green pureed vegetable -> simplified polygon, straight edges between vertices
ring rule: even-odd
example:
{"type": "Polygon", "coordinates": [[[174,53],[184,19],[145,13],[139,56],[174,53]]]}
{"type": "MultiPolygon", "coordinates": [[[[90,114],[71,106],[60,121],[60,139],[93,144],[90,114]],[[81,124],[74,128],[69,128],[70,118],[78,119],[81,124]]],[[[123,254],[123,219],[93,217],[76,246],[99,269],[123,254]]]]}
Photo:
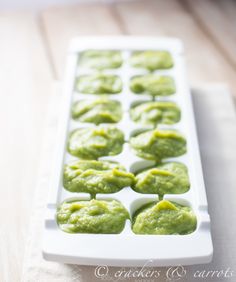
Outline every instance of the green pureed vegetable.
{"type": "Polygon", "coordinates": [[[152,160],[159,162],[164,158],[175,157],[182,155],[186,152],[186,140],[183,135],[178,132],[174,130],[165,130],[153,129],[155,130],[150,130],[139,134],[135,136],[130,138],[130,145],[134,150],[137,156],[145,159],[152,160]]]}
{"type": "Polygon", "coordinates": [[[141,94],[143,93],[148,94],[154,96],[167,96],[175,93],[176,91],[175,83],[172,77],[168,76],[161,75],[155,74],[148,74],[144,75],[135,76],[131,79],[130,83],[130,87],[131,91],[137,94],[141,94]]]}
{"type": "Polygon", "coordinates": [[[103,123],[116,123],[120,121],[122,117],[122,110],[121,105],[119,101],[111,100],[110,100],[106,98],[98,98],[100,99],[88,100],[81,100],[74,103],[72,107],[72,118],[78,121],[82,122],[98,124],[103,123]]]}
{"type": "Polygon", "coordinates": [[[168,194],[179,194],[187,192],[189,190],[190,186],[187,167],[184,164],[176,162],[168,162],[156,166],[156,167],[144,170],[136,175],[136,182],[132,187],[136,192],[146,194],[157,194],[161,196],[168,194]]]}
{"type": "Polygon", "coordinates": [[[134,122],[140,123],[144,125],[168,124],[172,124],[176,123],[180,120],[181,114],[179,107],[174,103],[172,102],[164,102],[155,101],[151,102],[144,102],[132,107],[130,110],[130,114],[131,118],[134,122]]]}
{"type": "Polygon", "coordinates": [[[119,191],[123,188],[133,185],[135,181],[134,174],[127,172],[123,166],[115,162],[106,161],[84,160],[77,160],[65,165],[64,170],[63,184],[66,189],[71,192],[82,192],[89,193],[92,195],[99,193],[114,193],[119,191]]]}
{"type": "Polygon", "coordinates": [[[84,233],[107,234],[116,234],[121,233],[125,225],[126,220],[129,219],[129,213],[121,203],[115,200],[97,200],[93,199],[89,201],[79,201],[63,202],[58,208],[56,217],[59,227],[64,231],[70,233],[84,233]]]}
{"type": "Polygon", "coordinates": [[[79,65],[82,66],[89,68],[101,70],[106,69],[112,69],[119,68],[122,64],[122,58],[121,53],[120,51],[102,50],[88,50],[90,51],[85,51],[81,53],[80,54],[79,61],[79,65]]]}
{"type": "Polygon", "coordinates": [[[120,93],[122,90],[122,82],[119,76],[115,75],[107,74],[98,73],[100,74],[83,75],[78,78],[76,84],[76,90],[81,93],[88,94],[113,94],[120,93]]]}
{"type": "Polygon", "coordinates": [[[181,205],[171,201],[163,200],[156,203],[156,202],[145,205],[135,212],[133,219],[132,229],[135,234],[170,235],[182,235],[189,234],[195,231],[197,224],[197,220],[195,215],[190,207],[181,205]]]}
{"type": "Polygon", "coordinates": [[[82,159],[93,159],[95,160],[103,156],[112,156],[121,153],[123,147],[124,139],[124,135],[121,130],[113,126],[109,125],[100,125],[95,127],[89,128],[83,128],[77,129],[71,132],[69,138],[68,144],[67,146],[68,152],[72,155],[82,159]]]}
{"type": "Polygon", "coordinates": [[[133,52],[133,53],[130,59],[130,62],[133,67],[140,68],[145,68],[149,70],[150,71],[154,71],[160,69],[167,69],[172,68],[174,64],[173,61],[171,54],[167,51],[153,51],[149,50],[151,51],[139,51],[133,52]]]}

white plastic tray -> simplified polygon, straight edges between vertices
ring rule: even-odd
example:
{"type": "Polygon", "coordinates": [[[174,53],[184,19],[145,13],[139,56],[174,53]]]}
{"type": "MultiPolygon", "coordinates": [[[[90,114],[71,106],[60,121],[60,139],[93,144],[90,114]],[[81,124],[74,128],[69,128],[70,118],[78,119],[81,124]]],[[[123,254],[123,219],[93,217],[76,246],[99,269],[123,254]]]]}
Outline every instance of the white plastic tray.
{"type": "MultiPolygon", "coordinates": [[[[211,262],[213,250],[210,229],[210,219],[208,213],[206,196],[204,184],[192,105],[190,93],[186,78],[182,43],[178,39],[170,38],[146,37],[123,37],[83,37],[74,39],[71,43],[68,56],[63,104],[63,108],[60,112],[61,116],[59,127],[57,156],[53,170],[53,175],[47,207],[45,223],[43,250],[44,259],[68,263],[90,265],[105,264],[111,266],[143,266],[148,260],[152,260],[152,266],[165,266],[181,264],[185,265],[211,262]],[[121,50],[125,62],[120,69],[110,70],[105,72],[118,74],[123,80],[123,90],[121,94],[111,95],[111,98],[121,101],[124,113],[123,118],[117,125],[125,134],[127,141],[133,130],[145,127],[133,123],[129,118],[128,112],[130,104],[134,101],[143,100],[151,100],[150,95],[134,95],[129,89],[129,78],[134,75],[148,72],[146,71],[129,67],[128,58],[132,50],[169,50],[173,56],[175,65],[172,69],[156,71],[157,73],[170,74],[175,79],[177,91],[174,95],[159,99],[174,101],[180,106],[182,115],[179,123],[166,127],[177,129],[184,134],[187,140],[187,153],[180,157],[171,159],[187,164],[191,185],[190,189],[187,193],[176,195],[164,195],[166,199],[191,206],[197,217],[197,230],[190,235],[135,235],[130,228],[130,221],[127,220],[126,225],[122,233],[118,234],[69,234],[60,230],[55,219],[56,209],[59,204],[67,199],[89,199],[89,195],[84,193],[70,193],[63,188],[62,181],[62,169],[64,164],[75,158],[66,151],[68,132],[76,128],[94,125],[90,124],[82,124],[72,120],[70,112],[72,102],[81,99],[88,99],[95,96],[76,93],[74,89],[75,79],[78,75],[87,73],[92,71],[77,66],[79,52],[87,49],[106,50],[121,50]]],[[[96,199],[117,199],[124,205],[131,214],[142,205],[150,201],[157,200],[157,196],[136,193],[130,188],[126,188],[115,194],[98,194],[96,199]]],[[[135,156],[131,150],[128,143],[125,143],[121,155],[101,158],[118,161],[131,171],[146,167],[149,161],[145,161],[135,156]]]]}

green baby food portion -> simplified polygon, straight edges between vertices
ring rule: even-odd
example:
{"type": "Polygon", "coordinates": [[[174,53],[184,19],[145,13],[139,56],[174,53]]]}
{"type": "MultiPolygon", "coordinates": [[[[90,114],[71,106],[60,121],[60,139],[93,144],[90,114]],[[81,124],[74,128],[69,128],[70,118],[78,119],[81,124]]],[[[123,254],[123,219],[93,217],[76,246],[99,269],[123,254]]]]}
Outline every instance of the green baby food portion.
{"type": "Polygon", "coordinates": [[[121,53],[120,51],[102,50],[88,50],[90,51],[86,51],[82,52],[79,58],[79,65],[85,66],[89,68],[99,69],[100,70],[109,68],[113,69],[115,68],[119,68],[122,64],[122,58],[121,53]]]}
{"type": "Polygon", "coordinates": [[[89,128],[83,128],[77,129],[71,132],[68,143],[67,148],[70,154],[79,158],[84,159],[96,159],[103,156],[109,156],[116,155],[121,153],[124,141],[124,135],[122,131],[113,126],[109,125],[105,126],[100,125],[95,127],[89,128]]]}
{"type": "Polygon", "coordinates": [[[134,233],[139,234],[167,235],[182,235],[191,233],[195,230],[197,225],[197,221],[196,217],[190,207],[185,206],[172,202],[165,200],[156,203],[152,203],[144,206],[136,212],[134,216],[133,221],[132,229],[134,233]]]}
{"type": "Polygon", "coordinates": [[[141,133],[136,136],[130,138],[130,145],[135,151],[138,156],[145,159],[159,161],[165,158],[174,157],[180,156],[186,152],[186,139],[179,132],[172,130],[160,130],[156,129],[141,133]]]}
{"type": "Polygon", "coordinates": [[[175,83],[172,77],[168,76],[161,75],[155,74],[148,74],[140,76],[135,76],[131,79],[130,84],[130,90],[137,94],[144,93],[144,92],[153,96],[167,96],[175,93],[176,91],[175,83]]]}
{"type": "Polygon", "coordinates": [[[122,117],[122,110],[121,105],[119,101],[111,100],[110,100],[106,98],[99,98],[101,99],[91,100],[83,100],[75,102],[72,107],[72,118],[81,122],[93,123],[97,124],[104,123],[116,123],[120,121],[122,117]]]}
{"type": "Polygon", "coordinates": [[[57,216],[57,222],[60,228],[64,231],[70,233],[80,233],[113,234],[118,234],[123,230],[126,220],[129,219],[129,213],[121,203],[117,201],[113,200],[97,200],[93,199],[89,201],[81,201],[65,202],[61,204],[58,208],[56,218],[57,216]]]}
{"type": "Polygon", "coordinates": [[[141,172],[136,175],[136,183],[132,188],[137,192],[145,194],[157,194],[161,195],[170,194],[179,194],[184,193],[188,191],[190,187],[190,185],[187,168],[184,164],[175,162],[167,162],[169,163],[164,163],[153,168],[145,170],[141,172]]]}
{"type": "Polygon", "coordinates": [[[122,88],[122,83],[121,78],[115,75],[107,74],[98,73],[100,74],[86,75],[80,76],[77,80],[76,86],[76,90],[81,93],[88,94],[115,94],[121,92],[122,88]]]}
{"type": "Polygon", "coordinates": [[[94,195],[98,193],[113,193],[117,192],[123,188],[130,186],[134,183],[135,179],[133,174],[126,172],[125,168],[119,164],[114,162],[89,160],[76,160],[64,166],[64,172],[63,183],[65,188],[71,192],[85,192],[94,195]]]}
{"type": "Polygon", "coordinates": [[[130,115],[133,121],[143,124],[153,124],[151,125],[160,124],[173,124],[179,121],[180,119],[181,113],[179,108],[175,103],[169,102],[161,102],[158,101],[154,102],[145,102],[131,108],[130,113],[130,115]]]}
{"type": "Polygon", "coordinates": [[[154,71],[160,69],[168,69],[172,67],[173,67],[173,60],[171,54],[167,51],[153,51],[149,50],[151,51],[138,51],[133,53],[130,60],[132,66],[134,67],[141,68],[145,68],[151,71],[154,71]]]}

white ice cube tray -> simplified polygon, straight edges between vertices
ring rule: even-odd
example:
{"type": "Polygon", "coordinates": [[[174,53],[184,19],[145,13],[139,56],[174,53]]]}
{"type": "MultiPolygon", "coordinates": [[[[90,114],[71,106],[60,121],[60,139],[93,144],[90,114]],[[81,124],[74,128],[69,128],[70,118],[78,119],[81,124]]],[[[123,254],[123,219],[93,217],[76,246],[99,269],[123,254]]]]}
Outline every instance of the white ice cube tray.
{"type": "MultiPolygon", "coordinates": [[[[153,266],[165,266],[181,264],[185,265],[211,262],[213,250],[210,229],[210,222],[201,165],[192,104],[189,87],[186,78],[182,43],[179,39],[171,38],[145,37],[83,37],[74,39],[71,43],[68,54],[63,107],[60,112],[59,131],[57,141],[59,142],[50,190],[45,221],[44,234],[43,255],[45,259],[67,263],[90,265],[96,265],[105,264],[111,266],[141,266],[151,258],[153,266]],[[85,193],[72,193],[65,190],[62,183],[63,165],[76,158],[67,153],[66,146],[69,132],[76,128],[96,126],[88,123],[80,123],[71,119],[71,105],[75,100],[100,98],[100,95],[83,94],[76,92],[75,81],[78,76],[96,72],[77,65],[80,52],[93,49],[98,50],[121,50],[124,64],[118,69],[105,70],[104,73],[117,74],[123,80],[123,89],[121,93],[108,96],[112,99],[119,100],[123,108],[123,119],[115,125],[124,132],[126,142],[123,147],[122,153],[116,156],[99,158],[117,161],[126,167],[127,171],[133,172],[147,167],[155,163],[137,157],[131,149],[128,142],[131,135],[138,130],[150,128],[132,122],[129,116],[129,110],[132,103],[138,101],[151,101],[152,97],[146,94],[135,94],[130,91],[129,86],[130,77],[136,75],[149,73],[144,69],[132,68],[129,63],[129,57],[134,50],[169,50],[174,60],[174,67],[167,70],[158,70],[154,73],[171,75],[175,81],[177,91],[173,95],[162,97],[156,97],[156,100],[164,100],[176,102],[181,110],[181,121],[171,126],[164,125],[158,127],[163,128],[178,129],[187,139],[187,153],[183,156],[165,160],[183,162],[188,168],[191,187],[187,193],[175,195],[167,194],[163,198],[182,204],[190,206],[193,210],[197,217],[197,228],[193,233],[186,235],[135,235],[131,229],[131,222],[127,220],[123,232],[119,234],[69,234],[59,229],[56,220],[56,209],[59,204],[68,199],[90,199],[90,195],[85,193]]],[[[142,194],[138,193],[127,187],[116,193],[110,194],[97,194],[97,199],[116,199],[124,205],[131,215],[144,204],[158,199],[158,195],[142,194]]]]}

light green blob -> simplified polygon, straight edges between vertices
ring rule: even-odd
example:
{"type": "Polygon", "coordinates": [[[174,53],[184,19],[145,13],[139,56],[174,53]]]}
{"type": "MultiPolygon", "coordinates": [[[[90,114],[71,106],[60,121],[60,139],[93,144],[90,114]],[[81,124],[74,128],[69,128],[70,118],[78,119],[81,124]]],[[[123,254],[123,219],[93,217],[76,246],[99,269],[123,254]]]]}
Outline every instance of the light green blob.
{"type": "Polygon", "coordinates": [[[174,64],[173,61],[171,54],[167,51],[138,51],[133,53],[130,59],[130,62],[133,67],[141,68],[145,68],[151,71],[154,71],[160,69],[167,69],[172,68],[174,64]]]}
{"type": "Polygon", "coordinates": [[[83,128],[77,129],[71,132],[67,146],[68,152],[72,155],[82,159],[96,159],[103,156],[112,156],[121,153],[123,147],[124,139],[124,135],[122,131],[113,126],[107,125],[108,126],[102,125],[98,125],[100,126],[89,128],[83,128]]]}
{"type": "Polygon", "coordinates": [[[113,200],[97,200],[93,199],[89,201],[81,201],[65,202],[61,204],[58,208],[56,217],[59,227],[64,231],[70,233],[82,233],[111,234],[115,234],[120,233],[123,229],[125,225],[125,221],[129,218],[129,213],[121,203],[117,201],[113,200]]]}
{"type": "Polygon", "coordinates": [[[121,78],[115,75],[107,74],[98,73],[100,74],[86,75],[84,75],[79,77],[76,82],[76,90],[81,93],[88,94],[115,94],[121,92],[122,88],[122,83],[121,78]]]}
{"type": "Polygon", "coordinates": [[[186,139],[179,132],[172,130],[160,130],[156,129],[154,130],[150,130],[139,134],[135,136],[130,138],[130,143],[131,147],[135,150],[135,152],[139,157],[150,160],[155,160],[158,162],[165,158],[176,157],[182,155],[186,152],[186,139]]]}
{"type": "Polygon", "coordinates": [[[130,115],[133,121],[140,123],[144,125],[149,125],[149,124],[153,125],[160,124],[173,124],[179,121],[181,115],[179,107],[174,103],[172,102],[161,102],[157,101],[155,102],[145,102],[131,108],[130,113],[130,115]]]}
{"type": "Polygon", "coordinates": [[[148,94],[154,96],[167,96],[175,93],[176,91],[175,83],[172,77],[168,76],[161,75],[155,74],[147,74],[145,75],[135,76],[131,79],[130,84],[130,90],[137,94],[143,94],[141,93],[148,94]]]}
{"type": "Polygon", "coordinates": [[[101,99],[91,100],[82,100],[74,103],[72,107],[72,118],[78,121],[83,122],[98,124],[103,123],[116,123],[120,121],[122,117],[122,110],[121,105],[119,101],[111,100],[110,100],[106,98],[99,98],[101,99]]]}
{"type": "Polygon", "coordinates": [[[88,68],[99,69],[99,70],[108,69],[112,69],[119,68],[122,64],[122,58],[121,53],[120,51],[100,50],[88,50],[90,51],[85,51],[80,54],[79,60],[79,64],[80,66],[84,66],[88,68]]]}
{"type": "Polygon", "coordinates": [[[188,191],[190,187],[190,185],[187,168],[184,164],[175,162],[169,162],[157,166],[153,168],[145,170],[141,172],[136,175],[136,183],[133,187],[134,190],[140,193],[147,194],[157,194],[161,195],[170,194],[179,194],[184,193],[188,191]]]}
{"type": "Polygon", "coordinates": [[[100,161],[76,160],[64,166],[64,172],[63,183],[65,188],[71,192],[82,192],[89,193],[93,195],[100,193],[113,193],[117,192],[123,188],[133,185],[135,181],[134,175],[132,173],[126,172],[125,168],[118,163],[105,161],[100,161]]]}
{"type": "Polygon", "coordinates": [[[148,204],[142,207],[134,214],[132,229],[134,233],[139,234],[167,235],[181,235],[193,233],[196,228],[197,224],[197,220],[195,215],[190,207],[180,205],[174,202],[171,202],[166,200],[162,200],[162,201],[155,203],[148,204]]]}

